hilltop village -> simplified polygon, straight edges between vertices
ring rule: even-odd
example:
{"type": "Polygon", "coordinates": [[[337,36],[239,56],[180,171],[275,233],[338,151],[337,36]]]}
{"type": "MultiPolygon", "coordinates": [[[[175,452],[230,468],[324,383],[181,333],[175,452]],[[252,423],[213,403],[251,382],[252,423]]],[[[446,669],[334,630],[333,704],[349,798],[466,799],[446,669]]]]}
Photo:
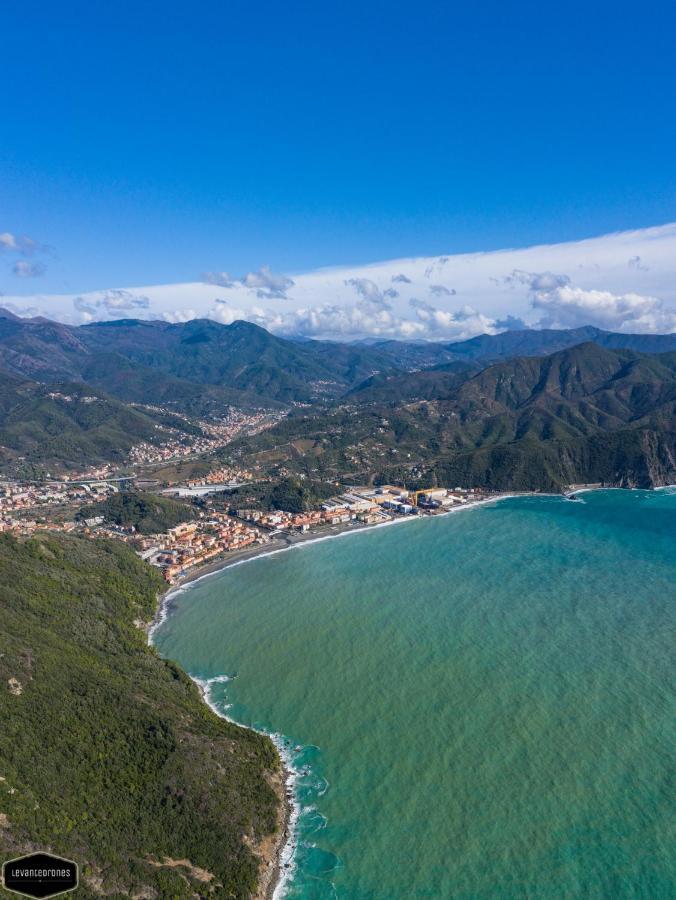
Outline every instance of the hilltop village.
{"type": "Polygon", "coordinates": [[[0,481],[0,531],[26,536],[41,530],[80,533],[90,538],[107,537],[129,543],[144,560],[160,569],[167,583],[172,584],[199,566],[227,557],[324,531],[372,526],[414,515],[432,515],[488,498],[487,492],[461,488],[431,488],[411,492],[395,485],[355,486],[300,511],[278,508],[257,508],[231,504],[231,493],[245,485],[256,485],[253,474],[245,470],[220,466],[208,472],[202,477],[138,492],[139,479],[116,477],[106,470],[85,473],[87,477],[31,483],[16,481],[0,481]],[[138,509],[152,508],[152,513],[121,514],[131,498],[138,509]]]}

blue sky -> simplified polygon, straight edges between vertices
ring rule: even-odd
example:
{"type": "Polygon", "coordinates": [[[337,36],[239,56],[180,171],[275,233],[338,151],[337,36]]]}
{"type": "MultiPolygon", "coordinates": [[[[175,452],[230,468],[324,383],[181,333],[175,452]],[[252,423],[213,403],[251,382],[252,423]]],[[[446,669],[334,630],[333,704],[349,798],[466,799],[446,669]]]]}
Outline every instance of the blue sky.
{"type": "Polygon", "coordinates": [[[203,271],[228,271],[240,276],[265,264],[283,273],[414,255],[448,254],[574,240],[614,231],[657,225],[676,220],[676,68],[672,44],[676,15],[669,3],[361,3],[141,2],[43,4],[28,1],[3,7],[2,50],[6,78],[0,133],[0,232],[28,236],[49,248],[11,274],[13,258],[0,265],[0,288],[5,294],[70,293],[123,285],[195,281],[203,271]]]}

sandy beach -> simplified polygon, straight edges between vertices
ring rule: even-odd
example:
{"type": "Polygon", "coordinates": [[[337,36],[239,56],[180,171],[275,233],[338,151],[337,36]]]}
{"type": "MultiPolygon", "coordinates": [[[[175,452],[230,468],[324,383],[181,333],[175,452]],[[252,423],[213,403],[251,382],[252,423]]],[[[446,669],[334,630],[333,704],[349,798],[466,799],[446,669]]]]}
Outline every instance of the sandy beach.
{"type": "MultiPolygon", "coordinates": [[[[400,516],[384,522],[365,524],[354,520],[338,525],[323,525],[313,530],[303,533],[278,532],[273,534],[269,542],[248,547],[241,550],[229,551],[207,563],[194,566],[167,588],[163,598],[167,599],[173,593],[193,582],[232,566],[255,558],[280,552],[301,544],[324,540],[350,533],[354,533],[418,521],[420,516],[400,516]]],[[[511,497],[526,495],[535,492],[510,492],[493,496],[477,501],[472,501],[444,510],[425,514],[423,518],[431,518],[453,514],[511,497]]]]}
{"type": "Polygon", "coordinates": [[[323,526],[313,531],[293,533],[283,532],[275,533],[267,543],[254,545],[241,550],[229,551],[208,563],[194,567],[176,580],[169,588],[168,594],[174,590],[233,565],[251,559],[281,551],[300,544],[332,537],[336,537],[347,532],[355,532],[378,527],[378,525],[367,525],[354,521],[345,524],[323,526]]]}

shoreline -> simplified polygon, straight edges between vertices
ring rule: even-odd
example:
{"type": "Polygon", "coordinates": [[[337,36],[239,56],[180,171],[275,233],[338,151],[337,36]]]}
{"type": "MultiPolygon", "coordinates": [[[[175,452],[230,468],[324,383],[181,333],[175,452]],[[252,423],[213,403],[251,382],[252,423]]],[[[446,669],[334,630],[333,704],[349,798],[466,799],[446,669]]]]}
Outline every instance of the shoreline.
{"type": "Polygon", "coordinates": [[[261,843],[259,850],[261,861],[259,876],[259,886],[251,900],[282,900],[278,892],[293,872],[292,857],[295,850],[294,833],[295,825],[300,814],[300,806],[294,796],[294,790],[296,775],[290,765],[291,759],[281,735],[264,732],[238,722],[219,709],[212,700],[210,695],[211,685],[218,683],[226,683],[232,679],[228,676],[218,676],[205,680],[188,675],[197,686],[204,702],[217,716],[240,728],[254,731],[265,736],[271,740],[278,754],[280,766],[280,778],[277,788],[280,801],[280,818],[278,831],[271,836],[271,852],[265,853],[265,838],[261,843]]]}
{"type": "MultiPolygon", "coordinates": [[[[279,533],[267,543],[243,549],[195,568],[158,595],[158,605],[155,617],[147,627],[148,643],[153,646],[153,634],[171,613],[173,597],[181,594],[199,581],[237,565],[304,546],[352,534],[359,534],[381,528],[451,515],[459,512],[518,497],[556,497],[567,501],[572,495],[606,488],[595,486],[576,485],[573,490],[560,493],[531,491],[527,492],[508,492],[425,516],[405,516],[373,524],[351,522],[322,528],[304,533],[279,533]]],[[[295,830],[301,810],[295,795],[296,774],[291,765],[292,759],[288,752],[282,735],[260,732],[272,740],[279,756],[282,775],[280,797],[282,813],[279,832],[275,836],[272,858],[263,861],[260,887],[253,900],[282,900],[285,885],[294,873],[295,830]]],[[[242,728],[257,730],[238,722],[216,708],[209,695],[212,684],[231,680],[226,674],[204,681],[189,675],[198,687],[205,703],[220,717],[242,728]]]]}
{"type": "MultiPolygon", "coordinates": [[[[295,798],[295,789],[296,774],[291,767],[291,759],[286,749],[282,736],[258,730],[238,722],[220,710],[210,698],[211,684],[231,681],[229,676],[217,676],[205,681],[185,672],[198,688],[202,700],[218,717],[240,728],[255,731],[270,739],[275,747],[280,763],[280,777],[277,785],[273,784],[280,801],[280,817],[278,831],[269,836],[272,845],[271,852],[265,853],[265,838],[259,849],[261,864],[259,868],[259,887],[251,900],[281,900],[282,895],[278,893],[293,872],[293,856],[295,849],[294,832],[301,808],[295,798]]],[[[155,630],[166,618],[165,602],[169,593],[158,594],[158,610],[156,616],[146,629],[148,646],[154,647],[153,636],[155,630]]]]}
{"type": "MultiPolygon", "coordinates": [[[[285,533],[273,538],[269,543],[234,552],[230,555],[197,567],[159,594],[156,614],[147,627],[147,642],[152,647],[154,633],[170,615],[172,598],[179,595],[202,579],[219,573],[230,567],[318,542],[386,527],[445,516],[519,496],[547,496],[536,492],[507,493],[465,504],[428,516],[407,516],[369,525],[352,521],[338,525],[324,526],[320,530],[297,534],[285,533]]],[[[296,774],[291,765],[291,760],[282,735],[260,732],[272,740],[279,757],[282,775],[280,792],[281,818],[279,831],[274,835],[273,851],[269,859],[262,855],[259,889],[252,900],[282,900],[286,883],[292,877],[295,868],[296,826],[302,809],[295,795],[296,774]]],[[[203,681],[187,673],[200,691],[203,700],[215,714],[241,728],[251,728],[238,722],[219,710],[210,698],[211,684],[230,681],[229,677],[225,675],[203,681]]]]}
{"type": "Polygon", "coordinates": [[[396,525],[443,517],[503,500],[525,496],[550,496],[563,497],[563,494],[533,491],[529,492],[506,492],[480,500],[462,504],[440,512],[415,516],[402,516],[383,522],[368,524],[353,521],[336,525],[326,525],[304,533],[279,532],[269,542],[237,551],[229,551],[225,554],[204,564],[195,566],[184,575],[180,576],[174,584],[168,585],[163,597],[167,599],[174,593],[180,593],[193,583],[236,565],[255,559],[287,551],[297,546],[315,543],[350,534],[356,534],[396,525]]]}

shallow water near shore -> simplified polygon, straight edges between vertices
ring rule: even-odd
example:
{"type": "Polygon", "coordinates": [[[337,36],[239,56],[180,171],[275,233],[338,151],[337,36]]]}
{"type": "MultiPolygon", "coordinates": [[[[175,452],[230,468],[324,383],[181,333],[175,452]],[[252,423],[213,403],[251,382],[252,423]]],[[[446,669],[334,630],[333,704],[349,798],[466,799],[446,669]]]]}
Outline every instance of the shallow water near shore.
{"type": "Polygon", "coordinates": [[[284,891],[290,898],[369,898],[676,897],[676,832],[673,790],[676,707],[674,692],[676,629],[676,489],[660,491],[593,491],[574,501],[556,497],[520,497],[450,515],[303,546],[228,569],[182,590],[153,636],[157,649],[203,682],[233,674],[235,680],[210,681],[210,702],[238,722],[286,736],[301,808],[293,873],[284,891]]]}

